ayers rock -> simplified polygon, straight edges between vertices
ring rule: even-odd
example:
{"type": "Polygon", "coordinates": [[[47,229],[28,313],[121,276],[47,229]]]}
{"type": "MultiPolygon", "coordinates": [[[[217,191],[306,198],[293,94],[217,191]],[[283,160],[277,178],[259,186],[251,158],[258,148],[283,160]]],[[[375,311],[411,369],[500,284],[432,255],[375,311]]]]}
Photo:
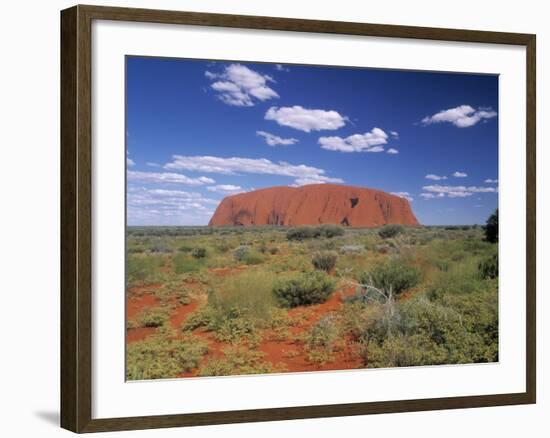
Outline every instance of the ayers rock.
{"type": "Polygon", "coordinates": [[[327,224],[339,224],[352,227],[375,227],[387,224],[419,225],[408,200],[379,190],[351,186],[328,184],[314,184],[298,187],[272,187],[234,195],[224,198],[217,208],[208,226],[249,226],[270,225],[293,226],[327,224]]]}

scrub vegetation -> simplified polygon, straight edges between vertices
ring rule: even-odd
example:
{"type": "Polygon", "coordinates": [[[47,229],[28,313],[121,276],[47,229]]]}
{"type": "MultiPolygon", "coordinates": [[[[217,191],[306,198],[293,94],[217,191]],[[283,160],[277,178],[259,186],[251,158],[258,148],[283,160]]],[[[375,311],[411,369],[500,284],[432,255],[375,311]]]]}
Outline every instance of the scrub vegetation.
{"type": "Polygon", "coordinates": [[[347,369],[478,363],[498,361],[498,212],[494,213],[485,226],[429,227],[408,227],[389,225],[379,228],[362,229],[328,225],[313,227],[129,227],[127,233],[127,322],[126,377],[130,380],[347,369]]]}

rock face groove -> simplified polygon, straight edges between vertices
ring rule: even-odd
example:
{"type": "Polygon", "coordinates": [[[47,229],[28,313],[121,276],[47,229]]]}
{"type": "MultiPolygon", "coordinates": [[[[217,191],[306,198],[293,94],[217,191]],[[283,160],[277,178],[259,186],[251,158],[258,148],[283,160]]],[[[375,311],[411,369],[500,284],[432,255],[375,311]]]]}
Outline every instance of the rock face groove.
{"type": "Polygon", "coordinates": [[[330,224],[336,224],[352,227],[374,227],[390,224],[415,225],[419,224],[412,210],[408,200],[379,190],[349,186],[329,184],[316,184],[299,187],[272,187],[234,195],[224,198],[217,208],[209,223],[209,226],[254,226],[269,225],[292,226],[330,224]]]}

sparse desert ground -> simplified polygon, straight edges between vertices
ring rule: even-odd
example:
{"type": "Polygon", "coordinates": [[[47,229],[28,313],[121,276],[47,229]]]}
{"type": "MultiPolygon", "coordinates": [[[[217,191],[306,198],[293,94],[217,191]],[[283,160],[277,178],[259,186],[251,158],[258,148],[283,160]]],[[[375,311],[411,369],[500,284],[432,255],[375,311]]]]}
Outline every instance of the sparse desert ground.
{"type": "Polygon", "coordinates": [[[387,226],[382,228],[358,229],[328,225],[317,227],[210,228],[206,227],[129,227],[127,234],[127,376],[128,380],[388,367],[487,362],[498,361],[498,271],[497,244],[484,241],[483,227],[415,227],[387,226]]]}

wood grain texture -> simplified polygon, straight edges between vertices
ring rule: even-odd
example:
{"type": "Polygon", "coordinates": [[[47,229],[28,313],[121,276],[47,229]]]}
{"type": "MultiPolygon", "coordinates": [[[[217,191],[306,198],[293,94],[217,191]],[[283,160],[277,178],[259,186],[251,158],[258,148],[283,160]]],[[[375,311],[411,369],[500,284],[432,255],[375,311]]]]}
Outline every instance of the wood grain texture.
{"type": "Polygon", "coordinates": [[[536,155],[535,149],[536,137],[536,40],[534,35],[470,30],[464,30],[265,17],[88,6],[76,6],[61,12],[61,426],[75,432],[90,432],[265,421],[416,411],[536,403],[536,155]],[[516,45],[525,46],[527,55],[527,135],[526,139],[527,155],[527,296],[526,393],[424,399],[220,412],[102,419],[92,419],[92,291],[91,287],[92,265],[92,219],[91,76],[91,22],[97,19],[174,24],[354,35],[516,45]]]}

